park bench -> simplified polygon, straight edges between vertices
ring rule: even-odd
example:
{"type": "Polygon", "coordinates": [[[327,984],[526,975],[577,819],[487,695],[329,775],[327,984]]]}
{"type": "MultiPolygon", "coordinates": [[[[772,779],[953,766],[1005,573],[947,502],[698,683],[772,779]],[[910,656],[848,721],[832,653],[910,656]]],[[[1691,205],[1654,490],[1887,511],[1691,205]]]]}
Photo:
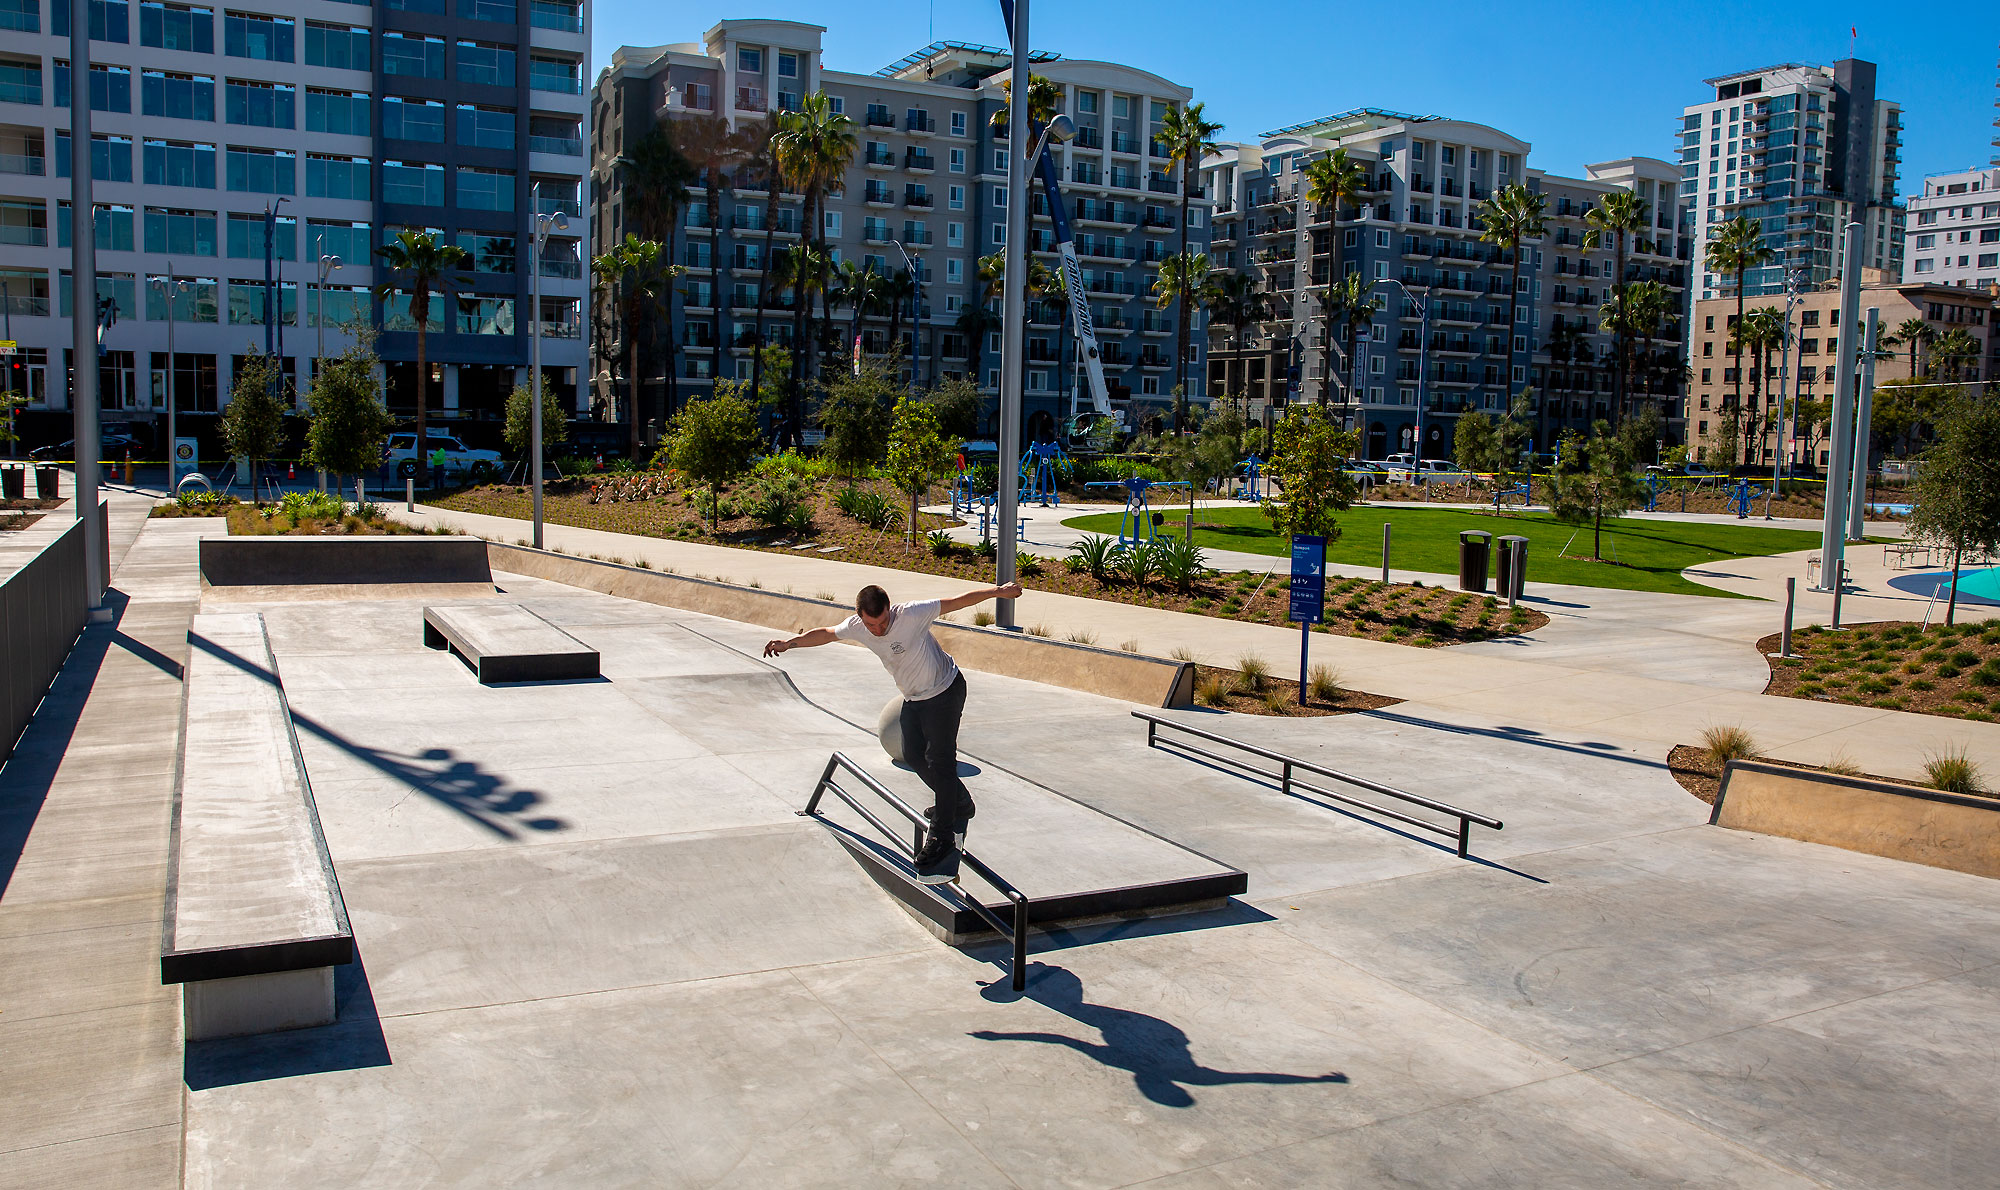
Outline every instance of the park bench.
{"type": "Polygon", "coordinates": [[[182,983],[186,1039],[201,1040],[328,1024],[335,1018],[333,968],[353,961],[353,937],[261,616],[256,613],[196,614],[189,631],[190,654],[183,676],[183,737],[177,768],[160,970],[163,983],[182,983]]]}
{"type": "Polygon", "coordinates": [[[474,605],[424,607],[424,642],[428,648],[451,650],[473,669],[481,683],[586,679],[600,677],[600,654],[520,604],[497,602],[474,605]]]}

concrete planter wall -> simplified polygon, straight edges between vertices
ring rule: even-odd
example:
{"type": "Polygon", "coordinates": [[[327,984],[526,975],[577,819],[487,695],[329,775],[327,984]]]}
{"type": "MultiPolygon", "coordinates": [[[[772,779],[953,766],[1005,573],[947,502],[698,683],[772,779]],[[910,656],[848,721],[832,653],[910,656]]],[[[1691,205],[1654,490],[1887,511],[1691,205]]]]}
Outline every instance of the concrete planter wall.
{"type": "MultiPolygon", "coordinates": [[[[935,628],[941,644],[959,663],[974,670],[1017,677],[1150,706],[1182,706],[1192,702],[1195,666],[1187,663],[985,628],[939,621],[935,628]]],[[[707,614],[793,633],[837,622],[852,611],[843,604],[671,574],[488,541],[488,563],[491,570],[526,575],[630,599],[707,614]]]]}
{"type": "Polygon", "coordinates": [[[1750,761],[1734,761],[1726,766],[1710,823],[2000,879],[2000,800],[1958,795],[1925,788],[1810,771],[1750,761]]]}
{"type": "Polygon", "coordinates": [[[199,565],[204,586],[257,586],[490,583],[484,541],[470,537],[412,536],[316,537],[277,535],[205,538],[199,542],[199,565]]]}
{"type": "MultiPolygon", "coordinates": [[[[85,625],[90,601],[85,565],[84,525],[76,520],[0,584],[0,759],[9,756],[40,702],[58,674],[85,625]]],[[[98,509],[100,527],[109,525],[105,504],[98,509]]],[[[50,516],[69,515],[67,509],[50,512],[50,516]]]]}

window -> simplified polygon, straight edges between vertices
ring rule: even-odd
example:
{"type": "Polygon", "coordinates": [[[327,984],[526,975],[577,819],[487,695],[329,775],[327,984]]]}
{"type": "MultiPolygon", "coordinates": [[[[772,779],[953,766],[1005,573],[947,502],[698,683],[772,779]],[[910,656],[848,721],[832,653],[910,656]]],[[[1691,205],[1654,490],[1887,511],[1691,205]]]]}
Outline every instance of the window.
{"type": "Polygon", "coordinates": [[[842,224],[841,211],[825,211],[824,216],[824,235],[831,237],[838,237],[841,233],[842,224]]]}
{"type": "Polygon", "coordinates": [[[1007,189],[1003,186],[993,186],[992,191],[992,205],[998,209],[1004,209],[1007,204],[1007,189]]]}
{"type": "Polygon", "coordinates": [[[948,168],[951,173],[965,173],[967,163],[966,150],[959,148],[949,149],[948,160],[948,168]]]}
{"type": "MultiPolygon", "coordinates": [[[[90,7],[90,40],[120,43],[129,43],[129,6],[125,0],[92,0],[90,7]]],[[[61,0],[56,0],[51,13],[50,34],[67,39],[71,33],[68,5],[61,0]]]]}
{"type": "Polygon", "coordinates": [[[309,65],[365,71],[371,69],[369,53],[369,31],[364,28],[308,20],[305,31],[305,63],[309,65]]]}
{"type": "MultiPolygon", "coordinates": [[[[226,252],[229,258],[259,260],[264,258],[265,219],[261,214],[232,212],[227,216],[226,233],[226,252]]],[[[280,214],[272,228],[272,251],[275,259],[295,262],[298,258],[297,219],[280,214]]]]}
{"type": "Polygon", "coordinates": [[[488,298],[460,296],[456,300],[456,331],[461,334],[484,335],[511,335],[515,334],[514,317],[514,298],[488,298]]]}
{"type": "Polygon", "coordinates": [[[472,271],[476,273],[497,274],[512,274],[516,272],[517,242],[513,236],[460,232],[456,238],[457,245],[472,255],[472,271]]]}
{"type": "Polygon", "coordinates": [[[993,154],[993,161],[992,172],[1004,174],[1008,171],[1007,157],[1005,149],[994,149],[993,154]]]}
{"type": "Polygon", "coordinates": [[[513,24],[519,19],[514,0],[457,0],[457,14],[462,19],[477,20],[513,24]]]}
{"type": "Polygon", "coordinates": [[[565,116],[531,115],[529,121],[529,148],[533,152],[578,156],[583,155],[583,137],[581,123],[578,118],[565,116]]]}
{"type": "Polygon", "coordinates": [[[10,200],[0,200],[0,244],[42,247],[48,244],[47,207],[43,200],[10,200]]]}
{"type": "Polygon", "coordinates": [[[326,326],[338,328],[359,321],[366,321],[369,311],[369,289],[365,286],[346,286],[329,285],[316,288],[311,296],[311,306],[307,312],[309,326],[326,326]]]}
{"type": "Polygon", "coordinates": [[[508,46],[495,46],[486,42],[458,42],[458,82],[481,82],[487,86],[514,86],[514,50],[508,46]]]}
{"type": "Polygon", "coordinates": [[[370,166],[368,158],[309,153],[307,157],[306,182],[308,196],[361,201],[370,200],[370,166]]]}
{"type": "Polygon", "coordinates": [[[1913,272],[1919,274],[1933,272],[1935,268],[1935,260],[1931,258],[1923,258],[1913,262],[1913,272]]]}
{"type": "Polygon", "coordinates": [[[443,104],[438,101],[389,96],[382,100],[382,130],[384,138],[443,144],[445,139],[445,116],[443,104]]]}
{"type": "Polygon", "coordinates": [[[1916,237],[1915,247],[1920,250],[1934,248],[1936,240],[1935,234],[1925,234],[1916,237]]]}
{"type": "Polygon", "coordinates": [[[947,247],[957,248],[963,247],[964,237],[964,224],[955,222],[947,223],[947,247]]]}
{"type": "MultiPolygon", "coordinates": [[[[95,204],[94,217],[94,242],[100,251],[136,251],[133,208],[120,204],[95,204]]],[[[58,203],[57,222],[57,246],[63,248],[71,246],[70,203],[63,201],[58,203]]]]}
{"type": "Polygon", "coordinates": [[[1918,224],[1921,226],[1930,226],[1936,224],[1938,217],[1938,212],[1935,210],[1926,210],[1918,213],[1918,224]]]}
{"type": "Polygon", "coordinates": [[[778,65],[777,73],[780,78],[798,78],[798,56],[794,53],[780,52],[777,59],[778,65]]]}
{"type": "Polygon", "coordinates": [[[308,87],[306,92],[305,107],[305,126],[308,131],[366,136],[371,134],[368,95],[361,93],[308,87]]]}
{"type": "Polygon", "coordinates": [[[141,4],[141,44],[150,47],[206,54],[214,53],[214,15],[212,9],[179,4],[147,2],[141,4]]]}
{"type": "Polygon", "coordinates": [[[1977,259],[1977,267],[1990,268],[2000,264],[2000,253],[1985,253],[1979,255],[1977,259]]]}
{"type": "Polygon", "coordinates": [[[1979,233],[1979,242],[1983,244],[2000,242],[2000,228],[1993,228],[1991,229],[1982,229],[1979,233]]]}
{"type": "MultiPolygon", "coordinates": [[[[90,68],[89,89],[91,110],[129,114],[131,110],[131,72],[126,67],[94,64],[90,68]]],[[[70,73],[68,61],[58,59],[53,63],[52,78],[55,106],[68,107],[70,100],[70,73]]]]}
{"type": "Polygon", "coordinates": [[[175,186],[212,189],[216,186],[216,150],[215,145],[152,139],[143,142],[143,182],[149,186],[175,186]]]}
{"type": "Polygon", "coordinates": [[[582,91],[580,64],[577,60],[536,54],[530,56],[530,89],[560,93],[581,95],[582,91]]]}
{"type": "Polygon", "coordinates": [[[232,79],[225,83],[226,119],[229,124],[286,129],[295,128],[295,91],[291,85],[232,79]]]}
{"type": "Polygon", "coordinates": [[[570,3],[559,0],[530,0],[531,24],[535,27],[574,33],[582,33],[582,22],[580,4],[570,3]]]}
{"type": "MultiPolygon", "coordinates": [[[[92,175],[96,181],[132,182],[131,141],[128,137],[105,134],[93,134],[91,147],[92,175]]],[[[58,129],[56,137],[57,177],[70,177],[70,147],[69,132],[58,129]]]]}
{"type": "Polygon", "coordinates": [[[965,187],[961,185],[950,185],[948,189],[948,208],[952,210],[965,210],[965,187]]]}
{"type": "Polygon", "coordinates": [[[215,83],[212,77],[146,70],[141,77],[142,114],[148,116],[213,122],[215,116],[215,83]]]}
{"type": "Polygon", "coordinates": [[[738,70],[743,73],[762,74],[762,51],[758,49],[746,48],[740,48],[738,52],[738,70]]]}
{"type": "Polygon", "coordinates": [[[229,12],[225,14],[225,53],[230,56],[282,62],[294,62],[294,23],[293,19],[229,12]]]}
{"type": "Polygon", "coordinates": [[[146,251],[150,253],[211,257],[217,256],[217,217],[214,211],[146,207],[144,214],[146,251]]]}
{"type": "MultiPolygon", "coordinates": [[[[384,75],[427,78],[445,78],[445,46],[442,39],[414,34],[391,32],[381,36],[381,68],[384,75]]],[[[459,78],[463,81],[482,81],[467,77],[463,64],[466,46],[473,43],[460,42],[461,69],[459,78]]]]}
{"type": "Polygon", "coordinates": [[[265,321],[266,304],[275,297],[278,303],[277,320],[287,326],[297,326],[297,286],[294,282],[277,285],[275,295],[262,281],[230,281],[227,287],[228,323],[232,325],[262,325],[265,321]]]}
{"type": "MultiPolygon", "coordinates": [[[[184,289],[169,291],[165,285],[152,284],[156,279],[164,283],[169,279],[162,275],[147,277],[146,293],[147,321],[166,321],[169,317],[168,293],[172,292],[171,313],[174,321],[212,324],[218,321],[217,289],[218,283],[215,278],[195,277],[176,277],[187,283],[184,289]]],[[[184,374],[191,358],[185,353],[177,352],[177,364],[184,374]]],[[[183,387],[177,377],[176,390],[183,387]]]]}
{"type": "Polygon", "coordinates": [[[951,135],[957,137],[963,137],[967,135],[967,113],[960,111],[955,111],[950,114],[950,123],[951,135]]]}
{"type": "Polygon", "coordinates": [[[442,206],[444,201],[443,165],[386,160],[382,164],[382,202],[393,203],[442,206]]]}
{"type": "Polygon", "coordinates": [[[11,59],[0,59],[0,102],[16,103],[40,106],[43,101],[41,66],[39,60],[23,61],[11,59]]]}
{"type": "Polygon", "coordinates": [[[515,111],[510,108],[487,107],[460,103],[456,110],[457,115],[456,134],[458,144],[479,147],[509,150],[515,147],[515,111]]]}
{"type": "MultiPolygon", "coordinates": [[[[307,226],[307,242],[311,258],[316,261],[321,255],[334,255],[358,265],[371,261],[373,255],[369,224],[364,222],[337,221],[310,219],[307,226]]],[[[333,315],[329,306],[329,319],[333,315]]]]}
{"type": "Polygon", "coordinates": [[[515,173],[510,170],[497,170],[466,166],[457,167],[455,202],[458,207],[473,210],[496,211],[514,211],[515,173]]]}
{"type": "Polygon", "coordinates": [[[226,187],[232,191],[290,195],[296,193],[295,154],[290,151],[238,146],[229,146],[226,151],[226,187]]]}

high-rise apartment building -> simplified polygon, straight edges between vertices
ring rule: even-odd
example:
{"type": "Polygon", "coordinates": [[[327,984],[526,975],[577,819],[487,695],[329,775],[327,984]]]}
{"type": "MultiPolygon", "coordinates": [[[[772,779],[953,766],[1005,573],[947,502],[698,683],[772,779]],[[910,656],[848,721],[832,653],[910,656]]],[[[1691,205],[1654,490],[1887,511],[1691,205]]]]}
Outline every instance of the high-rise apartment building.
{"type": "MultiPolygon", "coordinates": [[[[1005,242],[1006,139],[990,127],[1012,73],[1005,50],[939,41],[869,75],[829,69],[821,59],[821,26],[770,20],[725,20],[691,44],[620,48],[596,84],[593,227],[605,243],[636,232],[644,198],[628,194],[617,159],[659,122],[707,114],[738,130],[753,127],[820,90],[849,121],[858,145],[852,163],[824,202],[823,233],[834,260],[857,262],[888,276],[921,268],[921,314],[904,303],[860,313],[836,307],[837,353],[846,356],[856,335],[870,354],[884,352],[897,338],[922,383],[959,373],[997,395],[1000,369],[999,303],[979,265],[1005,242]]],[[[1041,54],[1032,69],[1058,85],[1059,108],[1077,123],[1076,138],[1052,150],[1081,263],[1112,403],[1136,423],[1151,422],[1172,404],[1175,309],[1159,310],[1151,293],[1159,262],[1180,250],[1180,177],[1154,139],[1167,112],[1191,101],[1189,89],[1134,67],[1041,54]]],[[[800,242],[802,195],[781,191],[773,208],[762,163],[738,160],[717,179],[720,210],[707,211],[706,185],[697,181],[680,220],[676,262],[685,267],[665,352],[642,343],[642,416],[653,421],[667,408],[670,387],[681,400],[708,391],[716,376],[750,378],[754,341],[789,345],[793,331],[791,288],[767,282],[768,253],[800,242]]],[[[1074,411],[1091,407],[1061,293],[1030,303],[1024,402],[1030,437],[1050,437],[1074,411]]],[[[1052,269],[1057,261],[1045,196],[1032,187],[1031,250],[1052,269]]],[[[606,318],[600,340],[600,386],[625,371],[618,322],[606,318]]],[[[1207,251],[1206,199],[1194,200],[1189,221],[1190,251],[1207,251]]],[[[1203,335],[1197,321],[1188,376],[1198,389],[1203,335]]],[[[992,430],[990,401],[981,432],[992,430]]]]}
{"type": "Polygon", "coordinates": [[[1420,449],[1427,458],[1450,455],[1458,415],[1472,411],[1503,412],[1526,387],[1536,389],[1542,434],[1615,416],[1614,339],[1601,330],[1600,308],[1616,285],[1615,236],[1585,249],[1586,215],[1614,189],[1634,190],[1646,202],[1647,226],[1625,243],[1627,279],[1657,281],[1670,289],[1669,309],[1651,342],[1633,343],[1627,409],[1652,401],[1672,423],[1680,412],[1679,366],[1688,242],[1672,164],[1639,156],[1591,166],[1580,180],[1528,167],[1529,142],[1482,124],[1373,109],[1358,109],[1268,133],[1256,143],[1228,143],[1203,163],[1203,189],[1215,196],[1212,267],[1253,277],[1266,301],[1263,318],[1236,327],[1220,316],[1210,326],[1209,394],[1247,399],[1253,414],[1295,401],[1328,405],[1361,434],[1361,449],[1370,457],[1420,449]],[[1547,234],[1522,246],[1519,302],[1510,300],[1513,253],[1481,239],[1480,207],[1495,190],[1519,183],[1544,196],[1547,234]],[[1341,323],[1329,352],[1323,306],[1338,244],[1339,275],[1359,275],[1382,304],[1349,353],[1341,323]],[[1310,198],[1309,164],[1340,148],[1363,169],[1363,187],[1344,202],[1337,228],[1310,198]]]}
{"type": "Polygon", "coordinates": [[[1922,194],[1908,197],[1911,243],[1902,277],[1907,281],[1989,289],[2000,283],[2000,166],[1936,175],[1926,178],[1922,194]]]}
{"type": "MultiPolygon", "coordinates": [[[[267,210],[275,296],[271,308],[288,375],[306,378],[322,332],[329,355],[346,347],[342,326],[358,320],[378,327],[392,413],[414,415],[416,337],[407,294],[376,300],[370,286],[391,281],[374,251],[402,228],[432,229],[471,252],[472,267],[431,300],[428,403],[438,417],[498,423],[507,394],[529,366],[531,326],[547,327],[543,358],[555,391],[574,394],[586,359],[581,332],[585,79],[590,20],[584,0],[387,0],[374,6],[329,0],[259,0],[254,10],[153,0],[92,0],[90,91],[98,291],[118,312],[100,340],[103,420],[132,423],[142,442],[157,445],[171,375],[178,411],[214,414],[227,400],[237,359],[265,343],[267,210]],[[566,211],[571,221],[542,262],[542,311],[529,311],[531,214],[566,211]],[[321,255],[343,259],[322,293],[317,287],[321,255]],[[174,355],[168,358],[169,301],[174,319],[174,355]]],[[[0,260],[9,336],[22,344],[16,374],[33,410],[67,409],[71,305],[69,7],[65,0],[9,0],[0,12],[0,260]]]]}
{"type": "MultiPolygon", "coordinates": [[[[1795,275],[1809,289],[1838,279],[1844,229],[1851,221],[1863,224],[1862,266],[1896,276],[1902,272],[1905,212],[1897,200],[1902,124],[1899,104],[1876,97],[1876,64],[1849,58],[1827,67],[1789,63],[1707,79],[1714,98],[1685,108],[1680,132],[1683,200],[1695,211],[1695,239],[1705,244],[1713,226],[1744,215],[1760,223],[1772,263],[1745,274],[1746,295],[1781,294],[1795,275]]],[[[1707,271],[1697,260],[1700,298],[1734,292],[1735,277],[1707,271]]]]}

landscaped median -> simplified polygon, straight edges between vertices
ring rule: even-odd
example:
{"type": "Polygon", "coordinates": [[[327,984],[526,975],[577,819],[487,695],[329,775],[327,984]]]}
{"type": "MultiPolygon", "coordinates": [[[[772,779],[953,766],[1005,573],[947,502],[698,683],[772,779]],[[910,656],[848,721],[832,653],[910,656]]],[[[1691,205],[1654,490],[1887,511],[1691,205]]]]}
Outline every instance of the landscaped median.
{"type": "MultiPolygon", "coordinates": [[[[1771,675],[1766,694],[1985,721],[2000,715],[2000,620],[1944,626],[1897,622],[1863,624],[1835,632],[1814,625],[1792,635],[1793,659],[1770,657],[1771,675]]],[[[1781,639],[1775,634],[1757,642],[1766,656],[1777,652],[1781,639]]]]}
{"type": "Polygon", "coordinates": [[[156,518],[225,517],[231,536],[307,535],[314,536],[357,535],[409,535],[430,532],[383,516],[377,504],[349,505],[333,494],[317,492],[291,492],[277,502],[254,504],[212,492],[184,492],[178,499],[155,506],[150,515],[156,518]]]}

